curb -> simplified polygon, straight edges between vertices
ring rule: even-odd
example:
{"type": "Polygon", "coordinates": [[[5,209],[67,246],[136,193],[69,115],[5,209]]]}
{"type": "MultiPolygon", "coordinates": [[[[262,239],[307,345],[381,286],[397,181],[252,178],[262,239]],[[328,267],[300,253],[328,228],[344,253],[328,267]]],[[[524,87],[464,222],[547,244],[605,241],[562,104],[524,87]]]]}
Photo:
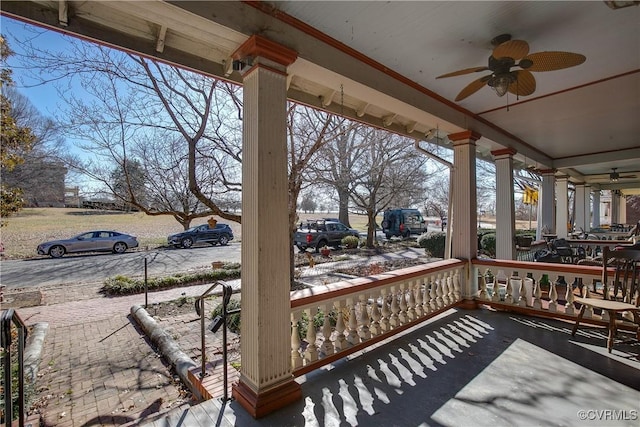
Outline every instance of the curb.
{"type": "Polygon", "coordinates": [[[43,322],[34,324],[28,338],[25,346],[24,359],[24,366],[25,380],[30,383],[35,384],[37,377],[38,368],[41,361],[41,357],[44,340],[49,327],[48,323],[43,322]]]}
{"type": "Polygon", "coordinates": [[[159,326],[156,322],[142,306],[138,305],[133,305],[130,310],[133,317],[149,338],[158,348],[165,359],[170,362],[175,369],[183,384],[187,386],[198,401],[202,400],[202,396],[195,385],[191,383],[188,377],[188,371],[193,368],[198,366],[194,361],[181,350],[179,346],[167,332],[159,326]]]}

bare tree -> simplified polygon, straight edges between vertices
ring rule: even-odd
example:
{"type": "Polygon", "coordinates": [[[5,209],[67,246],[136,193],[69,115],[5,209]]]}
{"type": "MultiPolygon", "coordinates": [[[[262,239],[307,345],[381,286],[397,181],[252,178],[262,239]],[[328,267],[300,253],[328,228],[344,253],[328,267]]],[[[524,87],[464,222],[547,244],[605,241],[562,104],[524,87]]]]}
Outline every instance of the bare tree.
{"type": "MultiPolygon", "coordinates": [[[[162,134],[165,149],[175,148],[174,141],[179,140],[184,147],[163,168],[175,167],[187,176],[187,189],[196,197],[198,208],[191,206],[159,211],[137,199],[135,194],[114,193],[125,201],[152,215],[167,214],[179,217],[183,226],[188,223],[188,216],[214,214],[226,219],[240,222],[240,216],[221,209],[216,202],[216,195],[232,192],[240,193],[241,127],[241,104],[238,87],[202,75],[107,48],[72,39],[70,44],[71,48],[61,52],[54,52],[42,49],[35,43],[21,43],[26,54],[24,60],[37,74],[41,82],[78,80],[92,98],[88,101],[86,95],[76,95],[70,87],[59,87],[60,96],[67,104],[66,110],[59,120],[74,137],[85,141],[84,148],[93,154],[92,161],[73,164],[94,179],[105,184],[114,164],[121,169],[125,182],[129,181],[127,161],[140,161],[143,165],[148,158],[139,156],[148,154],[143,145],[162,134]],[[217,115],[223,111],[228,113],[223,117],[217,115]]],[[[175,190],[173,195],[148,197],[153,201],[177,199],[190,204],[194,199],[190,197],[176,197],[175,190]]],[[[158,191],[165,187],[157,180],[153,188],[158,191]]],[[[158,170],[146,178],[160,176],[158,170]]],[[[158,156],[156,160],[163,158],[168,161],[169,156],[158,156]]]]}
{"type": "Polygon", "coordinates": [[[317,184],[334,189],[337,196],[338,208],[338,218],[344,224],[350,227],[349,214],[349,198],[351,182],[354,178],[353,173],[355,165],[366,150],[366,146],[362,143],[361,132],[364,125],[344,119],[340,119],[340,131],[336,138],[322,149],[316,161],[310,167],[312,171],[312,178],[317,184]]]}
{"type": "MultiPolygon", "coordinates": [[[[298,221],[297,212],[298,199],[303,188],[309,187],[311,191],[315,191],[313,180],[308,178],[308,169],[310,164],[315,161],[318,151],[325,145],[336,138],[339,132],[339,125],[340,119],[327,113],[295,103],[290,103],[288,108],[287,135],[288,140],[289,174],[288,178],[289,202],[289,231],[292,244],[298,221]]],[[[290,248],[291,272],[292,284],[294,276],[294,247],[291,243],[290,248]]]]}
{"type": "MultiPolygon", "coordinates": [[[[341,182],[348,183],[349,198],[355,210],[368,215],[367,248],[375,245],[376,217],[380,212],[395,203],[407,203],[414,204],[424,197],[424,182],[427,176],[424,168],[425,158],[417,154],[413,146],[413,140],[386,131],[364,126],[357,126],[351,138],[341,138],[339,148],[334,152],[345,158],[341,164],[350,165],[348,169],[341,169],[341,182]]],[[[326,171],[332,174],[335,163],[329,162],[326,171]]]]}

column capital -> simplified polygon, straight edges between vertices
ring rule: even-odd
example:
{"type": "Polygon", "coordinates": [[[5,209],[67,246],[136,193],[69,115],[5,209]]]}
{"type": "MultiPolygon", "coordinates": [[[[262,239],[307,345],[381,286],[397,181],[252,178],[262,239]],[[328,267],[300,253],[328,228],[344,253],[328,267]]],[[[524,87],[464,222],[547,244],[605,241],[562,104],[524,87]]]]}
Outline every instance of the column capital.
{"type": "Polygon", "coordinates": [[[503,157],[507,156],[512,157],[518,152],[513,148],[509,147],[505,148],[491,151],[491,154],[495,157],[503,157]]]}
{"type": "Polygon", "coordinates": [[[263,58],[281,66],[286,67],[292,64],[298,58],[298,53],[294,50],[259,35],[253,35],[232,53],[231,57],[234,61],[244,61],[249,58],[263,58]]]}
{"type": "Polygon", "coordinates": [[[472,131],[468,130],[465,131],[449,134],[448,137],[454,145],[462,143],[476,143],[474,142],[481,138],[481,136],[479,133],[472,131]]]}
{"type": "Polygon", "coordinates": [[[556,171],[556,169],[541,169],[537,171],[542,175],[554,175],[556,171]]]}

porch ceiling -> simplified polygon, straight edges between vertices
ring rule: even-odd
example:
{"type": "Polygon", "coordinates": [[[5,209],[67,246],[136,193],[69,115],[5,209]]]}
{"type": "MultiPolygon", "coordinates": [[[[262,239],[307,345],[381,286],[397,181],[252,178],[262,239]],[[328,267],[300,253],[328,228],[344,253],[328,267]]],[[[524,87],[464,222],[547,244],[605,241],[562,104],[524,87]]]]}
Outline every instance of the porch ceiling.
{"type": "Polygon", "coordinates": [[[482,134],[477,150],[486,157],[494,148],[513,147],[518,151],[517,161],[540,169],[555,168],[577,182],[586,182],[602,188],[619,188],[627,192],[640,188],[640,7],[636,5],[615,11],[602,1],[568,2],[547,1],[419,2],[301,2],[115,1],[110,2],[56,1],[1,1],[2,13],[185,66],[237,82],[241,75],[231,67],[231,55],[252,34],[260,34],[296,50],[300,57],[289,69],[289,98],[419,138],[436,128],[444,134],[470,129],[482,134]],[[529,43],[531,52],[559,50],[580,53],[588,58],[584,64],[563,70],[535,74],[537,91],[518,100],[512,95],[500,98],[487,87],[456,104],[453,100],[464,86],[487,72],[442,79],[435,76],[461,69],[485,65],[492,49],[490,39],[505,32],[529,43]],[[622,175],[637,175],[611,184],[608,173],[614,168],[622,175]]]}

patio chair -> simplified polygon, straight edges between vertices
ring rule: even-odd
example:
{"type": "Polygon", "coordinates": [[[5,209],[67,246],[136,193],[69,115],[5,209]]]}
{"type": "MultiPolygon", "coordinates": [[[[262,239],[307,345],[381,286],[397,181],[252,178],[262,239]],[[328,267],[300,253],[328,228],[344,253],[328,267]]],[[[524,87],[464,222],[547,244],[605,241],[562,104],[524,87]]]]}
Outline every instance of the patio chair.
{"type": "Polygon", "coordinates": [[[617,322],[630,320],[637,325],[636,338],[640,341],[640,250],[626,249],[619,249],[611,250],[605,246],[603,254],[603,268],[602,272],[603,298],[586,297],[576,297],[574,301],[582,306],[573,328],[571,336],[574,336],[587,306],[607,313],[609,318],[607,348],[611,353],[617,330],[617,322]],[[609,282],[611,266],[614,268],[613,281],[609,282]]]}

